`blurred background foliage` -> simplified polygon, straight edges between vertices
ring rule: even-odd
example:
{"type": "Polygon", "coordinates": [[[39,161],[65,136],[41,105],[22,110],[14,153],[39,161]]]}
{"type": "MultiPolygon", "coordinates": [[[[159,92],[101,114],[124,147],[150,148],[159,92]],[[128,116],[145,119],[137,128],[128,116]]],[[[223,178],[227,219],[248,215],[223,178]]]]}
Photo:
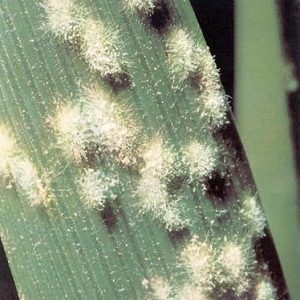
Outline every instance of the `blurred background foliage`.
{"type": "MultiPolygon", "coordinates": [[[[274,0],[266,0],[262,2],[258,0],[251,1],[243,0],[236,1],[230,0],[190,0],[199,22],[204,35],[219,68],[226,93],[230,96],[231,105],[236,117],[238,126],[268,219],[275,242],[287,279],[291,294],[297,295],[297,288],[300,296],[299,253],[299,220],[300,204],[299,200],[300,178],[300,91],[297,81],[300,77],[300,0],[281,0],[275,4],[274,0]],[[274,104],[274,94],[281,108],[270,109],[274,104]],[[270,136],[270,127],[273,133],[284,135],[279,138],[270,136]],[[292,137],[292,144],[289,139],[289,129],[292,137]],[[277,151],[274,148],[274,137],[276,142],[277,151]],[[273,177],[274,173],[277,177],[276,184],[273,177]]],[[[2,245],[0,245],[0,299],[13,300],[18,298],[2,245]]]]}

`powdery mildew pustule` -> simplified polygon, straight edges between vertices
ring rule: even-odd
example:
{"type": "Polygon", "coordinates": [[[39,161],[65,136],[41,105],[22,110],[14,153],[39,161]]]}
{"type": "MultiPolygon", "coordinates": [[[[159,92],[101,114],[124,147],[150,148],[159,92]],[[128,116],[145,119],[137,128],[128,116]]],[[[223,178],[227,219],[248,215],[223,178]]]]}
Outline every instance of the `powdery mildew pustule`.
{"type": "Polygon", "coordinates": [[[218,256],[218,260],[219,266],[221,271],[219,277],[219,282],[224,284],[225,289],[228,288],[232,291],[237,298],[242,297],[242,295],[249,291],[251,284],[251,275],[254,267],[256,263],[254,252],[248,247],[243,244],[240,245],[232,242],[228,242],[223,246],[222,250],[218,256]]]}
{"type": "Polygon", "coordinates": [[[182,216],[182,207],[180,201],[172,199],[170,199],[170,195],[168,193],[166,184],[156,177],[150,174],[151,175],[144,174],[140,180],[138,184],[137,190],[137,194],[139,198],[139,204],[140,210],[142,214],[150,212],[154,217],[162,222],[165,226],[168,231],[177,231],[182,229],[190,223],[182,216]]]}
{"type": "Polygon", "coordinates": [[[65,1],[57,0],[43,0],[41,4],[45,11],[47,15],[47,22],[42,26],[47,30],[51,32],[56,36],[63,39],[71,42],[78,37],[85,14],[84,9],[76,4],[73,0],[63,0],[65,1]]]}
{"type": "Polygon", "coordinates": [[[176,199],[170,199],[168,204],[161,208],[161,218],[165,225],[165,228],[170,232],[175,231],[179,231],[185,228],[189,225],[189,221],[188,219],[183,217],[184,206],[182,204],[180,200],[180,198],[176,199]]]}
{"type": "Polygon", "coordinates": [[[162,183],[157,177],[149,175],[144,174],[140,180],[138,185],[137,192],[139,199],[139,206],[142,213],[149,212],[149,211],[153,212],[156,217],[160,216],[168,201],[168,195],[166,185],[162,183]]]}
{"type": "Polygon", "coordinates": [[[184,151],[184,158],[188,168],[190,180],[191,182],[196,181],[202,180],[205,178],[209,178],[212,173],[215,169],[217,165],[218,159],[218,152],[216,146],[208,144],[206,145],[201,143],[197,141],[193,141],[188,145],[184,151]]]}
{"type": "Polygon", "coordinates": [[[194,236],[186,245],[181,252],[181,260],[183,265],[187,270],[193,283],[199,288],[202,293],[210,299],[222,299],[230,295],[231,299],[242,299],[251,289],[253,285],[253,276],[255,273],[256,260],[255,255],[252,249],[243,244],[239,244],[231,242],[225,242],[225,244],[216,246],[215,243],[201,242],[198,236],[194,236]]]}
{"type": "Polygon", "coordinates": [[[2,125],[0,125],[0,158],[1,156],[0,163],[0,173],[2,177],[9,177],[11,168],[11,164],[16,156],[17,156],[19,151],[14,138],[10,132],[2,125]]]}
{"type": "Polygon", "coordinates": [[[100,210],[100,211],[104,209],[107,201],[111,201],[117,199],[117,193],[116,189],[119,184],[118,178],[112,176],[100,170],[87,169],[82,176],[78,179],[79,191],[80,196],[83,203],[87,208],[92,208],[100,210]]]}
{"type": "Polygon", "coordinates": [[[208,48],[203,48],[201,60],[201,65],[198,71],[199,73],[198,75],[199,97],[195,99],[196,106],[198,102],[198,110],[200,117],[208,121],[209,125],[214,128],[219,128],[223,127],[227,122],[228,124],[227,114],[229,107],[227,100],[227,96],[225,94],[220,81],[220,76],[214,60],[208,48]]]}
{"type": "Polygon", "coordinates": [[[219,128],[226,124],[228,107],[227,100],[220,82],[219,73],[213,58],[207,46],[196,43],[193,38],[189,35],[185,29],[181,28],[174,28],[170,34],[166,41],[166,49],[167,59],[171,72],[177,80],[183,81],[189,79],[193,79],[193,80],[199,88],[199,97],[194,101],[200,117],[205,120],[214,128],[219,128]]]}
{"type": "Polygon", "coordinates": [[[195,285],[188,283],[186,283],[177,294],[174,298],[174,300],[209,300],[202,292],[200,288],[195,285]]]}
{"type": "Polygon", "coordinates": [[[80,49],[80,53],[87,63],[92,71],[99,72],[100,76],[105,77],[112,76],[117,81],[121,75],[127,74],[125,69],[128,64],[124,57],[125,56],[119,43],[120,39],[117,31],[106,25],[99,20],[94,20],[83,6],[79,6],[75,1],[71,0],[62,1],[58,0],[46,0],[41,3],[47,15],[47,21],[43,27],[47,30],[51,32],[56,36],[71,43],[77,43],[80,49]]]}
{"type": "Polygon", "coordinates": [[[157,219],[158,219],[164,223],[165,227],[168,231],[179,230],[183,228],[188,224],[188,220],[184,219],[182,215],[182,209],[179,199],[173,199],[168,191],[168,179],[173,176],[176,171],[176,160],[175,156],[171,150],[164,146],[162,138],[156,138],[151,141],[145,146],[145,150],[142,155],[144,162],[144,166],[140,171],[141,177],[138,183],[137,192],[141,213],[150,212],[157,219]]]}
{"type": "Polygon", "coordinates": [[[277,298],[276,294],[276,290],[271,282],[269,278],[263,278],[256,284],[255,289],[255,300],[276,300],[277,298]]]}
{"type": "Polygon", "coordinates": [[[202,89],[198,98],[196,98],[195,103],[199,105],[197,109],[199,114],[202,119],[207,121],[208,125],[213,129],[217,128],[221,128],[228,123],[228,119],[227,115],[229,107],[227,101],[227,97],[221,89],[218,89],[216,85],[212,84],[205,89],[202,89]]]}
{"type": "Polygon", "coordinates": [[[242,206],[240,212],[241,217],[243,221],[243,225],[245,229],[245,233],[249,235],[251,239],[252,238],[256,238],[263,237],[265,234],[264,230],[267,224],[266,219],[261,207],[258,202],[256,196],[246,195],[242,201],[241,204],[242,206]]]}
{"type": "Polygon", "coordinates": [[[44,184],[39,176],[37,171],[34,165],[26,157],[18,147],[15,139],[9,131],[2,125],[0,125],[0,154],[1,158],[0,163],[0,174],[3,178],[7,178],[11,180],[17,187],[21,193],[25,193],[25,195],[29,202],[31,206],[40,205],[46,206],[51,200],[47,190],[46,184],[44,184]]]}
{"type": "Polygon", "coordinates": [[[87,114],[91,116],[92,131],[103,140],[103,143],[107,150],[114,158],[118,162],[125,166],[131,167],[136,165],[138,162],[140,154],[139,146],[139,142],[141,131],[137,123],[135,122],[133,114],[127,105],[121,105],[113,101],[114,100],[110,95],[106,94],[98,88],[93,89],[86,89],[85,94],[85,98],[87,105],[87,114]]]}
{"type": "Polygon", "coordinates": [[[179,80],[185,80],[198,74],[198,71],[200,67],[201,61],[202,52],[203,52],[202,48],[195,43],[192,38],[185,29],[179,28],[180,29],[174,28],[170,33],[170,35],[166,41],[166,51],[168,63],[171,71],[179,80]]]}
{"type": "Polygon", "coordinates": [[[85,144],[88,139],[88,125],[82,113],[79,105],[72,105],[68,104],[59,108],[56,115],[51,121],[52,125],[55,129],[58,145],[58,147],[62,149],[66,157],[73,160],[78,163],[86,156],[86,148],[85,144]]]}
{"type": "MultiPolygon", "coordinates": [[[[24,192],[31,206],[46,206],[50,203],[51,199],[49,192],[48,184],[42,180],[37,171],[34,165],[28,159],[16,158],[13,163],[13,165],[11,170],[14,182],[16,183],[21,192],[24,192]]],[[[47,180],[50,181],[50,177],[47,177],[47,180]]]]}
{"type": "Polygon", "coordinates": [[[104,77],[111,76],[117,76],[117,77],[121,74],[126,73],[125,70],[127,63],[121,50],[121,46],[117,42],[121,40],[118,36],[118,32],[110,27],[104,25],[101,21],[97,20],[97,21],[90,18],[85,20],[83,28],[81,32],[82,50],[82,54],[85,59],[92,70],[99,72],[100,75],[104,77]]]}
{"type": "Polygon", "coordinates": [[[105,94],[99,89],[86,89],[85,93],[82,98],[72,105],[68,104],[62,106],[58,108],[56,116],[52,118],[51,122],[56,134],[58,145],[63,151],[66,157],[71,159],[78,163],[87,159],[89,155],[105,157],[107,154],[125,166],[132,166],[138,162],[137,137],[140,131],[132,119],[131,113],[128,109],[124,109],[111,101],[110,96],[105,94]]]}
{"type": "Polygon", "coordinates": [[[163,138],[159,137],[152,140],[145,146],[145,150],[142,155],[143,159],[145,163],[145,167],[141,171],[140,173],[154,176],[164,181],[168,177],[169,177],[175,164],[175,154],[168,148],[164,146],[163,138]]]}
{"type": "Polygon", "coordinates": [[[215,286],[216,279],[214,276],[218,273],[216,269],[216,264],[215,251],[209,243],[200,241],[198,236],[193,236],[191,240],[186,244],[181,253],[181,260],[183,265],[187,270],[190,275],[192,282],[196,284],[204,293],[208,293],[212,291],[215,286]]]}
{"type": "Polygon", "coordinates": [[[136,11],[143,14],[148,15],[152,13],[155,7],[159,0],[124,0],[124,1],[130,10],[136,11]]]}
{"type": "Polygon", "coordinates": [[[170,298],[171,294],[171,288],[170,284],[167,279],[164,278],[160,276],[158,276],[151,278],[149,281],[149,287],[151,288],[152,292],[152,296],[157,300],[167,300],[172,298],[170,298]]]}

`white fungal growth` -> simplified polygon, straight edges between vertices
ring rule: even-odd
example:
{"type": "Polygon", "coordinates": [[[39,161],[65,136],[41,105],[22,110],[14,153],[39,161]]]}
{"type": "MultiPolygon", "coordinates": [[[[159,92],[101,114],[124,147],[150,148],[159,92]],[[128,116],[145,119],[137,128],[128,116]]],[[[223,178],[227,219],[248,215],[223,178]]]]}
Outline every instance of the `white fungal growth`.
{"type": "Polygon", "coordinates": [[[11,167],[11,163],[18,152],[18,148],[17,148],[15,139],[13,137],[10,133],[4,126],[0,125],[0,158],[1,156],[0,163],[0,175],[4,177],[8,177],[10,174],[11,167]]]}
{"type": "Polygon", "coordinates": [[[140,199],[139,205],[142,213],[150,211],[154,212],[158,216],[160,216],[162,212],[162,208],[165,208],[168,200],[168,195],[166,185],[162,183],[157,177],[153,176],[148,176],[144,174],[139,182],[137,193],[140,199]]]}
{"type": "Polygon", "coordinates": [[[167,205],[161,207],[161,218],[164,223],[167,230],[170,231],[177,231],[182,229],[189,225],[189,220],[183,217],[183,208],[179,200],[181,199],[175,199],[177,200],[172,199],[167,205]]]}
{"type": "Polygon", "coordinates": [[[119,180],[99,170],[86,169],[84,174],[80,177],[78,181],[79,187],[79,191],[83,204],[88,208],[94,208],[99,210],[103,210],[107,201],[110,200],[115,200],[117,197],[116,188],[119,184],[119,180]]]}
{"type": "Polygon", "coordinates": [[[192,37],[189,35],[185,29],[174,29],[170,34],[170,35],[166,42],[166,49],[167,57],[171,72],[177,76],[182,81],[187,79],[192,76],[196,75],[200,66],[201,61],[202,49],[194,42],[192,37]]]}
{"type": "Polygon", "coordinates": [[[42,5],[47,15],[47,22],[44,27],[55,35],[63,39],[73,43],[79,43],[81,54],[88,64],[91,69],[98,72],[101,76],[106,77],[110,75],[115,76],[125,73],[124,68],[127,64],[120,49],[118,33],[109,26],[105,26],[100,20],[94,20],[84,7],[78,6],[73,0],[66,0],[62,1],[58,0],[44,0],[42,5]]]}
{"type": "Polygon", "coordinates": [[[276,300],[277,298],[276,294],[276,290],[273,285],[268,278],[267,279],[263,279],[259,282],[256,284],[255,291],[255,300],[276,300]]]}
{"type": "Polygon", "coordinates": [[[245,249],[245,245],[240,245],[230,242],[226,243],[222,248],[218,247],[215,248],[206,242],[201,242],[197,236],[194,236],[189,243],[187,243],[181,254],[181,259],[183,264],[189,273],[193,284],[195,284],[205,296],[213,295],[216,290],[219,295],[226,295],[229,291],[232,293],[239,299],[248,292],[251,287],[251,275],[256,262],[252,249],[245,249]]]}
{"type": "Polygon", "coordinates": [[[87,109],[86,113],[90,119],[90,128],[96,137],[103,141],[104,146],[107,148],[108,152],[112,154],[116,160],[126,166],[131,166],[136,164],[140,155],[137,148],[138,142],[139,129],[133,119],[131,111],[126,106],[119,106],[115,103],[111,101],[109,95],[104,94],[100,89],[87,89],[86,92],[87,109]]]}
{"type": "Polygon", "coordinates": [[[138,129],[132,120],[130,112],[118,106],[109,100],[109,96],[98,89],[92,90],[87,89],[85,94],[82,99],[73,105],[66,105],[59,108],[55,117],[51,120],[57,136],[58,146],[62,149],[66,156],[78,163],[87,159],[89,154],[96,155],[105,155],[107,153],[119,162],[127,166],[137,163],[137,144],[136,140],[138,133],[138,129]]]}
{"type": "Polygon", "coordinates": [[[150,279],[149,284],[152,290],[152,294],[155,300],[166,300],[170,299],[171,289],[169,282],[164,278],[159,276],[157,276],[155,277],[150,279]]]}
{"type": "Polygon", "coordinates": [[[141,213],[145,213],[148,212],[152,213],[154,217],[162,221],[165,225],[165,227],[168,231],[179,230],[183,228],[188,224],[188,220],[184,219],[182,215],[182,208],[179,201],[172,199],[170,199],[170,195],[168,193],[166,184],[156,177],[151,175],[144,174],[140,180],[137,189],[137,193],[140,200],[139,204],[141,213]]]}
{"type": "Polygon", "coordinates": [[[195,104],[202,119],[206,120],[213,128],[221,128],[227,121],[227,113],[228,109],[227,98],[224,94],[220,81],[219,74],[212,56],[207,47],[203,45],[197,44],[185,29],[179,28],[181,29],[175,29],[171,32],[169,37],[166,41],[166,48],[167,58],[171,72],[175,75],[176,78],[182,81],[192,78],[198,83],[200,96],[195,100],[195,104]]]}
{"type": "Polygon", "coordinates": [[[202,144],[196,141],[194,141],[189,144],[184,152],[185,161],[188,167],[190,177],[191,181],[198,180],[203,180],[203,178],[208,177],[212,174],[213,170],[216,168],[217,160],[217,150],[211,146],[202,144]]]}
{"type": "Polygon", "coordinates": [[[245,261],[241,247],[238,246],[231,243],[230,243],[223,249],[222,262],[223,260],[223,265],[230,275],[235,279],[239,278],[242,274],[244,269],[245,269],[245,261]]]}
{"type": "Polygon", "coordinates": [[[201,66],[199,69],[198,79],[199,83],[199,89],[200,95],[198,99],[196,99],[196,104],[198,101],[198,109],[201,118],[206,119],[210,125],[214,128],[220,128],[229,121],[227,119],[227,115],[228,107],[227,98],[222,87],[220,80],[219,73],[214,60],[210,53],[208,48],[203,48],[201,59],[201,66]]]}
{"type": "Polygon", "coordinates": [[[225,96],[223,91],[212,91],[206,90],[208,91],[203,92],[200,97],[199,99],[202,104],[200,114],[201,117],[208,120],[209,124],[216,128],[220,128],[225,124],[228,122],[227,119],[228,105],[227,101],[227,97],[225,96]]]}
{"type": "Polygon", "coordinates": [[[201,118],[207,120],[210,125],[214,128],[220,128],[228,122],[227,117],[228,107],[227,98],[222,90],[218,90],[215,85],[212,89],[204,89],[197,100],[199,103],[198,111],[201,118]]]}
{"type": "Polygon", "coordinates": [[[228,243],[223,247],[222,251],[218,257],[218,260],[222,270],[219,281],[225,283],[232,289],[237,297],[239,297],[243,294],[247,292],[250,286],[250,272],[252,268],[256,262],[253,254],[246,250],[243,246],[232,243],[228,243]]]}
{"type": "Polygon", "coordinates": [[[124,0],[126,3],[129,9],[131,10],[138,11],[136,12],[147,14],[147,15],[152,13],[158,1],[159,0],[124,0]]]}
{"type": "Polygon", "coordinates": [[[41,180],[35,167],[23,154],[18,147],[14,138],[4,126],[0,125],[0,154],[1,158],[0,163],[0,175],[4,177],[9,179],[16,184],[17,187],[23,194],[24,192],[31,206],[42,205],[46,206],[50,201],[50,197],[48,193],[46,184],[41,180]]]}
{"type": "Polygon", "coordinates": [[[119,40],[117,31],[111,29],[104,26],[102,22],[91,19],[86,19],[81,33],[82,47],[82,52],[85,59],[89,65],[91,69],[99,72],[101,76],[105,77],[109,75],[116,75],[124,73],[124,67],[126,64],[118,45],[117,46],[117,41],[119,40]]]}
{"type": "Polygon", "coordinates": [[[75,106],[67,105],[60,108],[52,122],[57,134],[58,146],[63,150],[66,157],[73,159],[77,162],[80,162],[82,158],[85,158],[86,154],[86,144],[89,140],[88,127],[87,121],[84,118],[79,105],[75,106]]]}
{"type": "Polygon", "coordinates": [[[185,284],[177,294],[174,298],[174,300],[209,300],[201,291],[201,289],[200,289],[194,285],[190,284],[185,284]]]}
{"type": "Polygon", "coordinates": [[[162,180],[166,179],[170,174],[175,163],[175,156],[169,148],[164,147],[162,138],[156,138],[149,143],[146,147],[146,149],[142,156],[145,163],[145,167],[141,171],[142,174],[147,174],[147,176],[151,175],[156,177],[162,180]]]}
{"type": "Polygon", "coordinates": [[[243,221],[244,221],[244,226],[248,234],[252,237],[262,237],[265,235],[264,230],[266,226],[266,219],[264,214],[255,196],[252,196],[248,195],[243,199],[241,212],[243,221]]]}
{"type": "Polygon", "coordinates": [[[47,184],[43,182],[33,164],[27,159],[15,158],[12,163],[11,171],[13,179],[19,189],[24,192],[26,196],[29,201],[31,206],[47,206],[51,200],[48,190],[47,184]]]}
{"type": "Polygon", "coordinates": [[[190,274],[191,278],[202,290],[206,292],[210,292],[214,287],[214,276],[216,273],[215,252],[211,245],[205,242],[200,242],[198,237],[194,236],[190,241],[184,248],[181,253],[181,259],[185,267],[190,274]]]}
{"type": "Polygon", "coordinates": [[[63,0],[65,1],[57,0],[43,0],[42,5],[47,15],[47,23],[43,26],[55,35],[64,39],[71,41],[78,36],[83,20],[84,13],[81,7],[77,6],[73,0],[63,0]]]}
{"type": "Polygon", "coordinates": [[[160,137],[149,142],[143,154],[142,155],[145,165],[140,171],[141,175],[137,189],[137,194],[140,200],[139,205],[142,213],[150,212],[156,218],[162,221],[168,231],[180,230],[189,222],[182,217],[182,208],[179,199],[172,199],[168,191],[168,181],[176,172],[176,159],[172,151],[163,145],[163,141],[160,137]]]}

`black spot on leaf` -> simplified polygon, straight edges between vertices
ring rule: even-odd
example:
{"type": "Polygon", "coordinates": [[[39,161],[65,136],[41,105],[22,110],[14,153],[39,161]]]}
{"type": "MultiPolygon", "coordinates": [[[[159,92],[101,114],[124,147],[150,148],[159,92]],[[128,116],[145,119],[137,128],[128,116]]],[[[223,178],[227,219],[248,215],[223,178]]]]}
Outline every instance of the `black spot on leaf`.
{"type": "Polygon", "coordinates": [[[211,177],[207,179],[206,185],[207,193],[208,195],[223,201],[225,200],[226,192],[226,178],[218,171],[214,171],[211,176],[211,177]]]}
{"type": "Polygon", "coordinates": [[[101,211],[100,214],[104,224],[105,224],[107,229],[111,235],[117,223],[117,217],[114,211],[112,206],[108,203],[105,206],[104,210],[101,211]]]}
{"type": "Polygon", "coordinates": [[[152,14],[149,16],[149,20],[150,26],[161,32],[166,31],[169,26],[172,20],[170,10],[168,6],[165,2],[161,1],[161,2],[157,4],[157,5],[154,9],[152,14]]]}

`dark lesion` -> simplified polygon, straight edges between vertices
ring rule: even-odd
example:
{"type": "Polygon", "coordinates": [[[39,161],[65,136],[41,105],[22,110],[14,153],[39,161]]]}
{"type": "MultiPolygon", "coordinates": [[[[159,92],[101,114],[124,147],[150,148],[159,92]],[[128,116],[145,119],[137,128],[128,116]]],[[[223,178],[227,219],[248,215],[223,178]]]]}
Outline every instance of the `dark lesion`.
{"type": "Polygon", "coordinates": [[[209,197],[214,199],[216,201],[220,202],[224,202],[228,191],[227,182],[227,178],[219,171],[217,170],[216,169],[206,181],[205,184],[206,188],[206,192],[209,197]]]}
{"type": "Polygon", "coordinates": [[[107,202],[103,210],[100,211],[100,216],[109,233],[112,234],[116,226],[117,222],[117,216],[111,204],[107,202]]]}
{"type": "Polygon", "coordinates": [[[170,239],[175,246],[178,245],[179,245],[186,241],[187,239],[190,235],[190,230],[186,227],[185,227],[178,230],[176,230],[168,231],[168,235],[170,239]]]}
{"type": "Polygon", "coordinates": [[[172,22],[172,15],[170,7],[168,4],[168,1],[164,0],[159,0],[161,1],[157,1],[157,3],[153,10],[153,12],[148,16],[148,20],[149,26],[161,33],[163,33],[168,30],[169,27],[172,22]]]}
{"type": "Polygon", "coordinates": [[[122,91],[132,86],[132,80],[130,75],[126,70],[122,70],[124,71],[116,74],[108,74],[105,78],[105,80],[110,87],[117,93],[122,91]]]}

